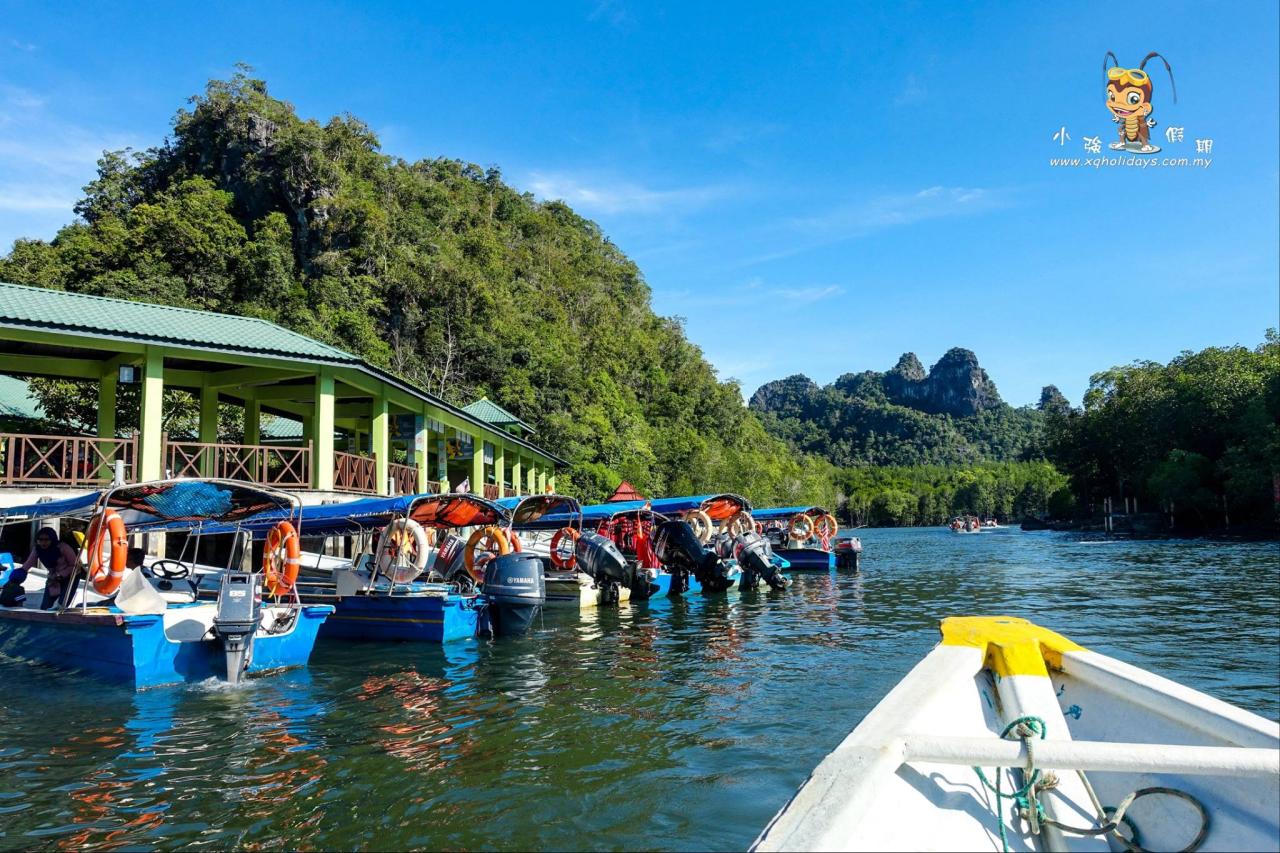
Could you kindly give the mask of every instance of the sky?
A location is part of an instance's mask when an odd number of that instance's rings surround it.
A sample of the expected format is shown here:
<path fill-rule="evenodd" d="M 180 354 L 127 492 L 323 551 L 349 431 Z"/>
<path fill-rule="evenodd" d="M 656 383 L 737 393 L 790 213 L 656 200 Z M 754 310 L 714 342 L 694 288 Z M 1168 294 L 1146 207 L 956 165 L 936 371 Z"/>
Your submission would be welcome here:
<path fill-rule="evenodd" d="M 50 238 L 66 221 L 102 150 L 160 144 L 185 100 L 244 61 L 304 117 L 359 116 L 377 132 L 387 153 L 409 159 L 444 156 L 500 168 L 507 182 L 542 199 L 562 199 L 593 221 L 642 268 L 658 313 L 678 316 L 723 378 L 737 378 L 748 396 L 763 382 L 800 372 L 825 385 L 845 372 L 888 369 L 908 350 L 929 366 L 954 345 L 974 350 L 1008 403 L 1033 404 L 1048 383 L 1079 403 L 1092 373 L 1136 360 L 1167 360 L 1185 349 L 1261 342 L 1266 328 L 1280 325 L 1280 5 L 1270 0 L 1227 3 L 1097 4 L 636 3 L 616 0 L 532 4 L 432 3 L 270 4 L 49 4 L 0 1 L 0 252 L 19 237 Z M 1157 155 L 1125 156 L 1151 165 L 1093 165 L 1117 134 L 1104 102 L 1103 58 L 1109 50 L 1128 68 L 1158 50 L 1173 67 L 1177 102 L 1161 61 L 1151 60 Z"/>

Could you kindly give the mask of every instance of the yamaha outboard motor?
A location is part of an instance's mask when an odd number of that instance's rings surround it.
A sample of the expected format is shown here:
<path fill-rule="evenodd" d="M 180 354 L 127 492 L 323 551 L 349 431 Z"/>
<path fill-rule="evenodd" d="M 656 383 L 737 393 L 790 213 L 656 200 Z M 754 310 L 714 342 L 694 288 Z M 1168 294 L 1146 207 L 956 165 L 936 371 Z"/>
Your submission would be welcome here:
<path fill-rule="evenodd" d="M 494 636 L 523 634 L 527 632 L 535 618 L 540 614 L 546 600 L 546 592 L 542 561 L 537 556 L 526 553 L 510 553 L 495 557 L 486 564 L 484 579 L 484 592 L 489 610 L 491 629 Z"/>
<path fill-rule="evenodd" d="M 227 681 L 233 685 L 238 684 L 243 674 L 248 668 L 252 660 L 253 639 L 261 621 L 260 598 L 258 591 L 259 576 L 244 572 L 228 572 L 222 575 L 213 622 L 214 631 L 223 641 L 226 663 Z"/>
<path fill-rule="evenodd" d="M 437 550 L 434 569 L 446 582 L 457 583 L 465 590 L 469 590 L 473 585 L 471 577 L 465 567 L 465 541 L 460 537 L 451 533 L 441 535 Z"/>
<path fill-rule="evenodd" d="M 738 563 L 743 573 L 740 582 L 740 589 L 755 589 L 761 579 L 775 590 L 786 589 L 787 579 L 772 561 L 772 551 L 767 540 L 753 531 L 738 536 L 734 541 L 734 549 Z"/>
<path fill-rule="evenodd" d="M 584 532 L 579 538 L 575 547 L 577 569 L 592 577 L 595 583 L 603 591 L 602 602 L 615 603 L 619 600 L 619 591 L 622 586 L 633 587 L 636 571 L 611 539 L 594 532 Z"/>
<path fill-rule="evenodd" d="M 666 521 L 657 526 L 654 538 L 654 549 L 659 561 L 673 574 L 672 590 L 688 588 L 682 576 L 691 575 L 700 582 L 705 592 L 721 592 L 730 588 L 735 580 L 728 576 L 728 570 L 724 562 L 713 550 L 705 550 L 686 521 Z"/>

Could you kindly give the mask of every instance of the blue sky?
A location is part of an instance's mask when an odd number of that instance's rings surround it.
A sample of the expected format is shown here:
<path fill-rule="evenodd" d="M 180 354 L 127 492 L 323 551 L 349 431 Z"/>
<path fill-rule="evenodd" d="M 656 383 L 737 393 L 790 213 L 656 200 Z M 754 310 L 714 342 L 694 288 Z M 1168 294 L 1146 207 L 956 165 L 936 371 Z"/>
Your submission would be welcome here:
<path fill-rule="evenodd" d="M 262 11 L 256 4 L 98 4 L 0 3 L 0 247 L 20 236 L 50 237 L 65 221 L 102 148 L 157 145 L 183 100 L 244 60 L 306 118 L 351 111 L 379 132 L 386 152 L 410 159 L 442 155 L 500 167 L 509 183 L 545 198 L 562 198 L 591 218 L 642 267 L 660 313 L 677 314 L 723 376 L 740 378 L 748 395 L 763 381 L 802 371 L 823 384 L 848 371 L 889 368 L 908 349 L 929 365 L 951 346 L 972 348 L 1011 404 L 1035 402 L 1042 384 L 1054 383 L 1078 403 L 1091 373 L 1136 359 L 1166 360 L 1184 349 L 1260 341 L 1265 328 L 1280 324 L 1280 104 L 1277 4 L 972 4 L 637 3 L 596 0 L 555 4 L 317 4 Z M 1152 62 L 1158 156 L 1195 157 L 1197 139 L 1212 139 L 1209 167 L 1051 167 L 1050 157 L 1085 157 L 1084 138 L 1114 139 L 1100 68 L 1109 49 L 1129 68 L 1154 49 L 1170 59 L 1177 85 L 1176 105 L 1159 60 Z M 1186 128 L 1182 143 L 1165 142 L 1169 126 Z"/>

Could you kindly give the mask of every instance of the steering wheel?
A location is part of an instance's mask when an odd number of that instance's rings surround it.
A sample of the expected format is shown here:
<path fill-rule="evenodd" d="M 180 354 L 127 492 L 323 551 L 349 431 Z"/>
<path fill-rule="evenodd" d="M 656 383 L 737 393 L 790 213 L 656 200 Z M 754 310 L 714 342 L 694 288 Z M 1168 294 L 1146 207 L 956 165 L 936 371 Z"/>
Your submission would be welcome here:
<path fill-rule="evenodd" d="M 180 580 L 188 578 L 191 573 L 191 567 L 177 560 L 167 559 L 162 559 L 151 564 L 148 568 L 154 575 L 167 580 Z"/>

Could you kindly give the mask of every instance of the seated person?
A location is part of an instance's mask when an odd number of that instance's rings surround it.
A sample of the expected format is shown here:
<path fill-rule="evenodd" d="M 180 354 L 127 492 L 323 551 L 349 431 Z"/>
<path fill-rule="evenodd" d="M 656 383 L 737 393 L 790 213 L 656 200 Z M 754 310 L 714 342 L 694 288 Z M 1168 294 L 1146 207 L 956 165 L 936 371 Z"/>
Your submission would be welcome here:
<path fill-rule="evenodd" d="M 19 567 L 14 567 L 9 573 L 7 578 L 0 590 L 0 606 L 9 607 L 25 607 L 26 596 L 23 584 L 27 576 L 27 571 Z"/>
<path fill-rule="evenodd" d="M 24 580 L 28 571 L 39 563 L 48 573 L 41 609 L 48 609 L 56 603 L 70 583 L 76 567 L 77 559 L 75 551 L 70 545 L 60 541 L 57 533 L 51 527 L 44 527 L 37 532 L 34 546 L 28 558 L 16 572 L 21 574 Z"/>

